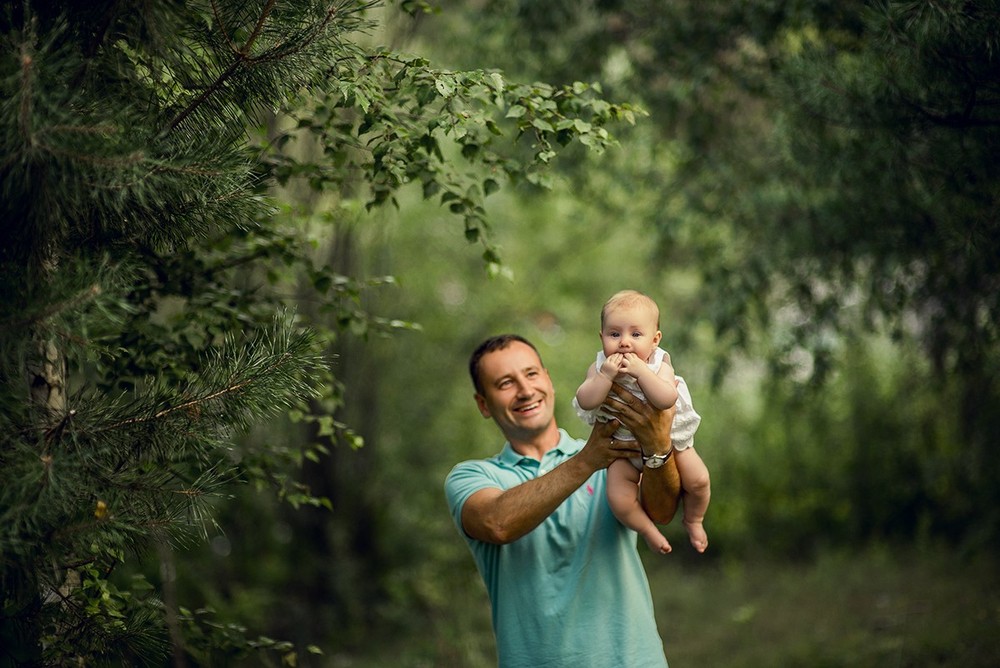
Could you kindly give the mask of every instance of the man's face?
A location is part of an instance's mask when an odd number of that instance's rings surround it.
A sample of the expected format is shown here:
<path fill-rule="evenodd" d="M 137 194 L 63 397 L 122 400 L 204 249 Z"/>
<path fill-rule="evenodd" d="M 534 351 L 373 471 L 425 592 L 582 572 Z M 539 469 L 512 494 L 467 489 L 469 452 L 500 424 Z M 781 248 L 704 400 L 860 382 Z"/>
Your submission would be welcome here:
<path fill-rule="evenodd" d="M 510 442 L 526 441 L 549 430 L 555 430 L 554 411 L 554 387 L 536 352 L 529 346 L 515 340 L 505 348 L 488 353 L 481 358 L 479 365 L 479 376 L 483 394 L 476 394 L 476 400 L 482 415 L 493 419 Z"/>

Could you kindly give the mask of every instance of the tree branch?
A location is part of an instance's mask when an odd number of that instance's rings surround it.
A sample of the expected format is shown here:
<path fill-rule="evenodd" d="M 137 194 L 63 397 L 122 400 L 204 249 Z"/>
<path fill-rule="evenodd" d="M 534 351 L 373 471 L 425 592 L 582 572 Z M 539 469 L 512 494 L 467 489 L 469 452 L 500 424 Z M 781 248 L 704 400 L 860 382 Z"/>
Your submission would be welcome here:
<path fill-rule="evenodd" d="M 248 56 L 250 50 L 262 31 L 263 27 L 275 4 L 275 0 L 269 0 L 267 4 L 261 13 L 253 32 L 247 40 L 243 47 L 236 52 L 234 61 L 216 79 L 211 85 L 196 98 L 177 116 L 169 123 L 164 133 L 172 131 L 212 95 L 221 88 L 230 77 L 239 69 L 240 65 L 251 60 Z M 220 20 L 219 27 L 228 42 L 234 47 Z M 215 9 L 215 2 L 212 7 Z"/>
<path fill-rule="evenodd" d="M 236 57 L 229 67 L 217 77 L 215 81 L 196 98 L 169 123 L 163 130 L 163 134 L 167 134 L 172 131 L 189 116 L 212 95 L 223 86 L 226 81 L 234 74 L 242 63 L 248 59 L 241 53 L 237 53 Z"/>
<path fill-rule="evenodd" d="M 5 327 L 19 328 L 33 325 L 46 319 L 66 309 L 75 307 L 95 298 L 101 294 L 102 290 L 100 284 L 94 284 L 70 298 L 66 300 L 51 305 L 47 308 L 38 313 L 17 320 L 11 319 L 0 322 Z"/>
<path fill-rule="evenodd" d="M 216 0 L 212 0 L 212 8 L 215 19 L 227 42 L 234 53 L 239 53 L 239 50 L 234 42 L 233 42 L 225 28 L 224 23 L 220 14 Z"/>
<path fill-rule="evenodd" d="M 247 56 L 253 44 L 259 36 L 268 17 L 273 9 L 276 0 L 268 0 L 267 4 L 264 8 L 253 31 L 244 46 L 240 51 L 241 55 Z"/>
<path fill-rule="evenodd" d="M 213 82 L 163 129 L 163 135 L 171 132 L 187 118 L 211 96 L 215 94 L 238 70 L 243 65 L 252 65 L 285 57 L 290 54 L 300 51 L 315 40 L 325 26 L 333 19 L 339 7 L 335 5 L 329 9 L 323 19 L 313 27 L 296 48 L 283 52 L 280 48 L 282 44 L 256 57 L 249 57 L 250 50 L 258 38 L 275 4 L 275 0 L 269 0 L 262 12 L 252 33 L 243 47 L 235 52 L 235 59 Z M 224 33 L 226 40 L 235 48 L 228 35 Z"/>
<path fill-rule="evenodd" d="M 149 417 L 137 417 L 127 419 L 97 430 L 98 433 L 123 427 L 151 422 L 161 419 L 179 411 L 187 410 L 192 411 L 198 410 L 201 405 L 228 395 L 236 393 L 255 382 L 259 377 L 279 367 L 285 362 L 293 358 L 288 352 L 280 354 L 279 359 L 251 377 L 245 380 L 231 384 L 206 396 L 193 399 L 162 410 Z"/>

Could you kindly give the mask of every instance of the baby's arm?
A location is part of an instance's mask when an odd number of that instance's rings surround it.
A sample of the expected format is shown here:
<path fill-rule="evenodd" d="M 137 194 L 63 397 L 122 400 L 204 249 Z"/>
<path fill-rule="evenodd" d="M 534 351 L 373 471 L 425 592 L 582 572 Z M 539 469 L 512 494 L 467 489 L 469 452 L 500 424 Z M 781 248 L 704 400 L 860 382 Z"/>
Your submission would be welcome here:
<path fill-rule="evenodd" d="M 594 410 L 603 404 L 611 388 L 613 380 L 615 374 L 606 372 L 604 368 L 612 363 L 609 358 L 601 368 L 597 368 L 595 364 L 591 364 L 585 380 L 578 389 L 576 395 L 577 402 L 583 410 Z"/>
<path fill-rule="evenodd" d="M 636 368 L 639 372 L 634 375 L 648 402 L 656 408 L 664 410 L 673 406 L 678 398 L 677 383 L 673 368 L 668 357 L 665 356 L 657 373 L 653 373 L 651 369 L 645 364 L 638 364 L 630 365 L 629 373 L 633 373 L 631 369 Z"/>

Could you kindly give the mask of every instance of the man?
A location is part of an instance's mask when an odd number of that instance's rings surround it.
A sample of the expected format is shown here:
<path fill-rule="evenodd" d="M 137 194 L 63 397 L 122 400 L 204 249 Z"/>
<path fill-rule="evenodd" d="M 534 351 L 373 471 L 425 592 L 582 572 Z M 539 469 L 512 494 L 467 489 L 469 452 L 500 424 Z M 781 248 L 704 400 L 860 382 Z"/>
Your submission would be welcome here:
<path fill-rule="evenodd" d="M 482 416 L 493 419 L 508 441 L 494 458 L 461 462 L 450 473 L 444 486 L 453 518 L 468 544 L 489 592 L 501 668 L 613 667 L 662 668 L 667 665 L 654 619 L 649 586 L 636 549 L 636 534 L 617 522 L 605 499 L 606 469 L 617 458 L 641 455 L 646 463 L 639 488 L 643 505 L 655 522 L 667 523 L 676 511 L 680 485 L 671 454 L 670 429 L 673 411 L 654 411 L 619 386 L 607 406 L 636 437 L 642 452 L 635 451 L 636 442 L 616 442 L 610 438 L 618 423 L 597 423 L 586 442 L 572 438 L 557 427 L 554 415 L 555 389 L 534 345 L 517 335 L 502 335 L 483 342 L 470 357 L 470 372 L 476 391 L 475 398 Z"/>

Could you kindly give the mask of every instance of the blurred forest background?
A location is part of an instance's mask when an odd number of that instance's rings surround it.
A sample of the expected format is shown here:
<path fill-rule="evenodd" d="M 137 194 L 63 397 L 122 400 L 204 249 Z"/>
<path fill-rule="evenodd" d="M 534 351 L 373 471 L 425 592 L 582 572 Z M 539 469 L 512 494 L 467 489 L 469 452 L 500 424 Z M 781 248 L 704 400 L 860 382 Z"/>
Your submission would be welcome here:
<path fill-rule="evenodd" d="M 673 555 L 644 554 L 668 658 L 673 666 L 995 666 L 1000 659 L 1000 459 L 995 450 L 1000 429 L 1000 5 L 995 2 L 741 2 L 670 0 L 457 0 L 440 2 L 340 3 L 96 3 L 64 13 L 60 2 L 4 3 L 3 126 L 3 445 L 0 451 L 4 665 L 83 664 L 385 666 L 492 666 L 496 662 L 485 590 L 444 506 L 443 479 L 456 462 L 497 452 L 500 433 L 474 409 L 467 354 L 486 335 L 517 331 L 537 343 L 556 385 L 560 426 L 583 436 L 569 401 L 598 345 L 599 307 L 615 290 L 637 288 L 660 302 L 664 342 L 704 418 L 696 443 L 714 478 L 707 554 L 695 555 L 676 526 L 667 527 Z"/>

